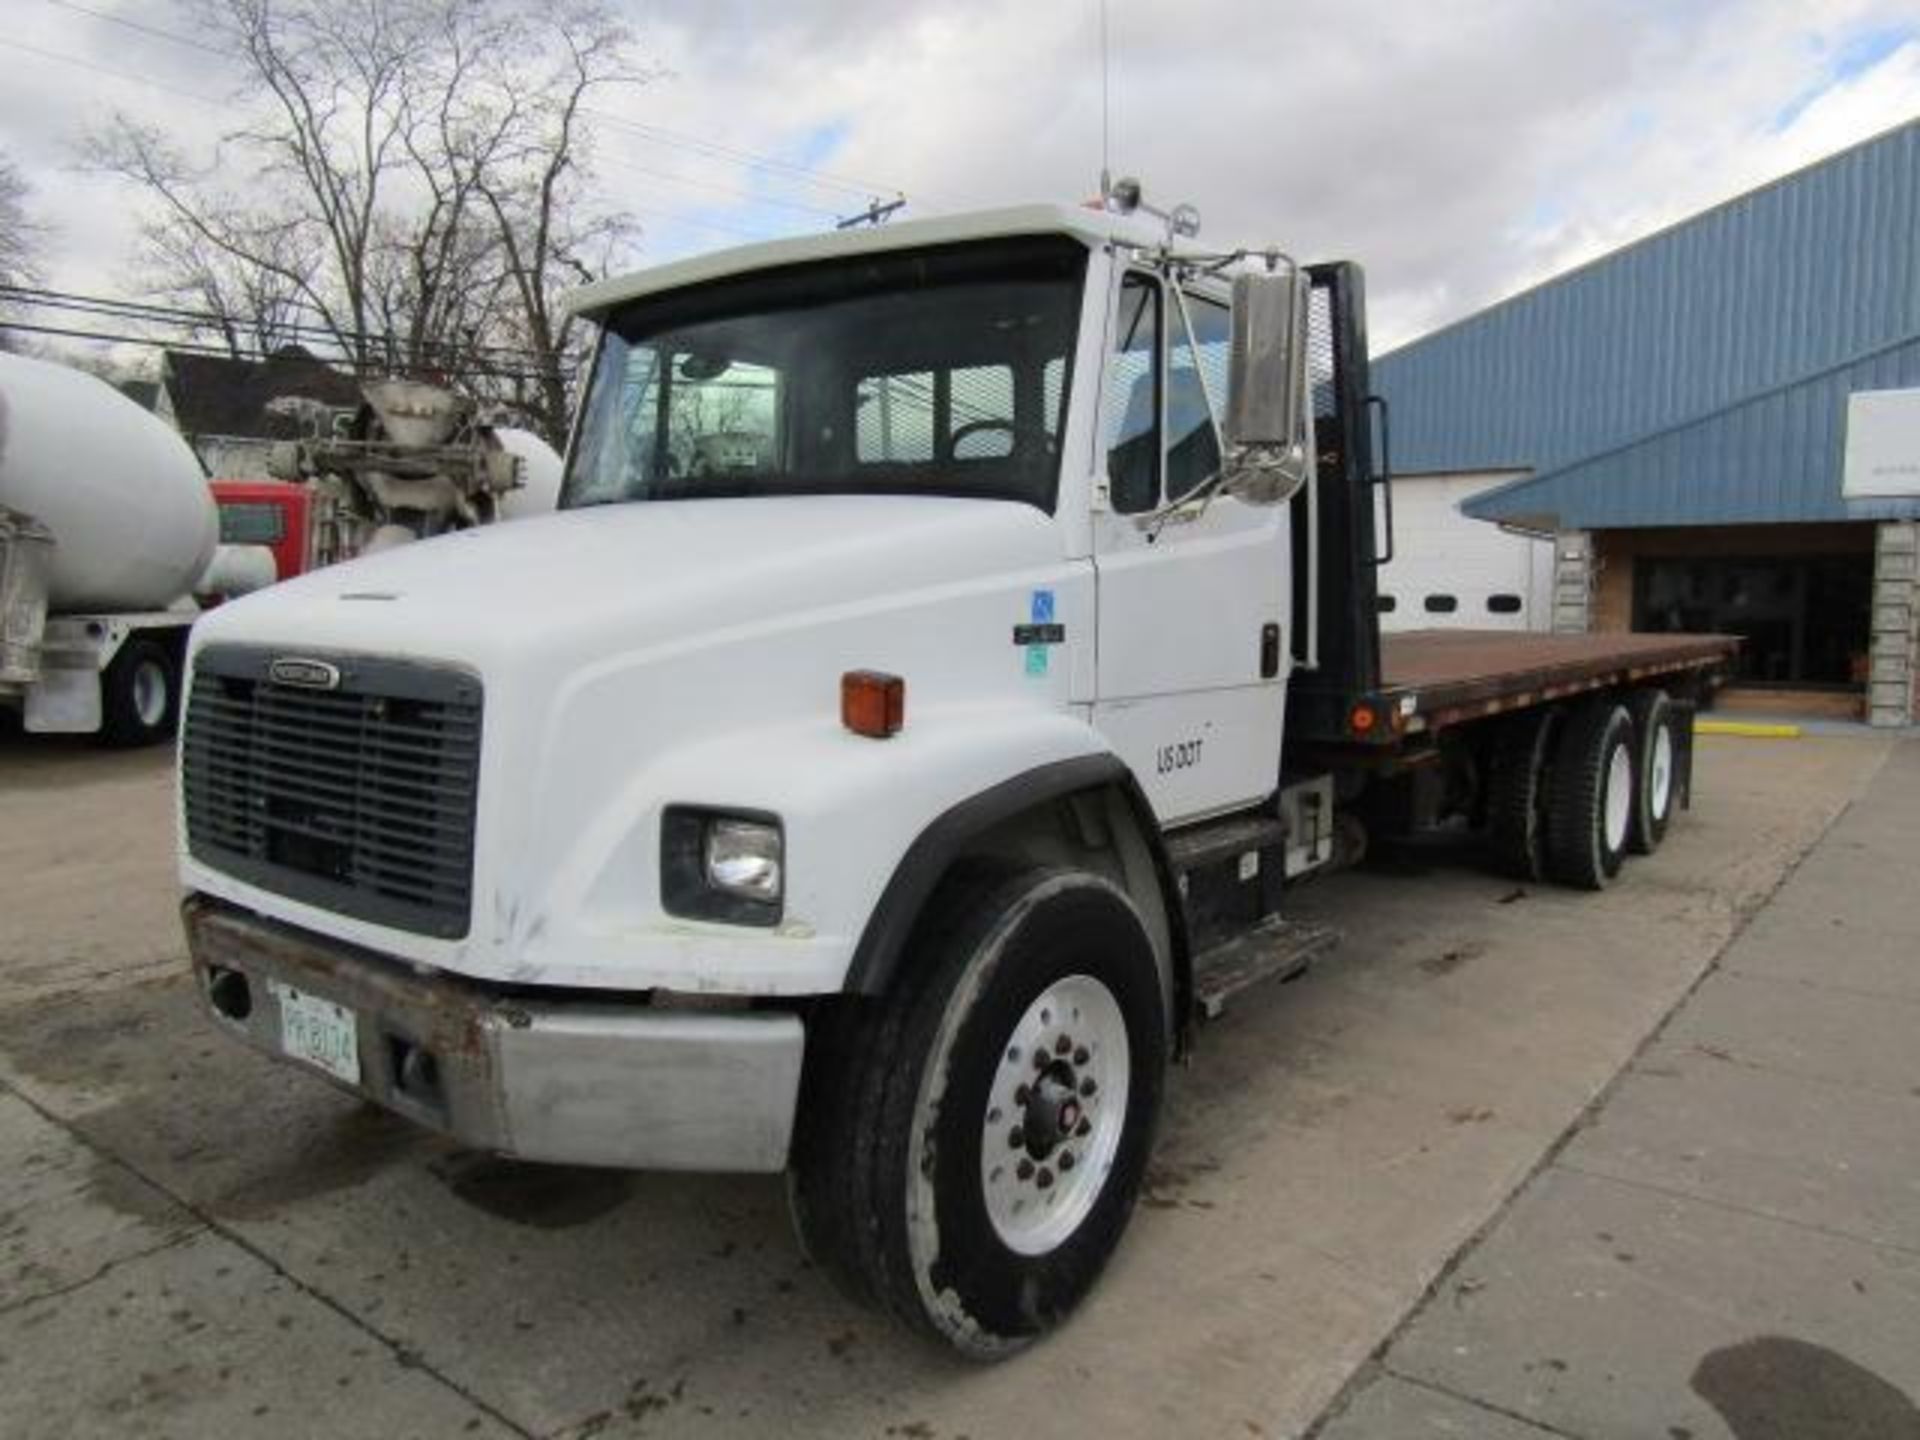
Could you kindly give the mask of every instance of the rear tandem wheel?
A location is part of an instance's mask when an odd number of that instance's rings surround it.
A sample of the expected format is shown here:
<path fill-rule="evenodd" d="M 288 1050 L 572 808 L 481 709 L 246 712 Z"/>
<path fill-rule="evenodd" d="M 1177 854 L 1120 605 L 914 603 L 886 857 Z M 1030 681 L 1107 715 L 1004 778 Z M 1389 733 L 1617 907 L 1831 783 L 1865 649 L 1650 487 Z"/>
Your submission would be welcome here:
<path fill-rule="evenodd" d="M 1627 707 L 1613 696 L 1600 696 L 1583 703 L 1568 716 L 1553 761 L 1547 832 L 1547 872 L 1555 881 L 1577 888 L 1600 890 L 1619 873 L 1631 832 L 1636 773 L 1633 719 Z"/>
<path fill-rule="evenodd" d="M 1518 880 L 1537 883 L 1547 874 L 1547 834 L 1554 748 L 1560 729 L 1561 714 L 1555 707 L 1545 707 L 1517 715 L 1505 721 L 1495 741 L 1488 784 L 1487 839 L 1498 869 Z"/>

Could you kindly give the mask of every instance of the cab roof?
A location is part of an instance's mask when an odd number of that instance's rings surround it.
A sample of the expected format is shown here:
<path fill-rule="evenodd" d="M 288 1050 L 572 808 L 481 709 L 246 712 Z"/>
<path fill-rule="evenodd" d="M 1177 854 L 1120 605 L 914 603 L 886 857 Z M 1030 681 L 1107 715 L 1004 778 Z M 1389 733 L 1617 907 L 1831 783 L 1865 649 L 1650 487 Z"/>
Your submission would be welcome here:
<path fill-rule="evenodd" d="M 563 302 L 571 313 L 590 317 L 638 297 L 743 273 L 848 256 L 990 239 L 1046 234 L 1070 236 L 1093 248 L 1113 244 L 1158 248 L 1168 240 L 1165 225 L 1153 217 L 1056 203 L 972 211 L 850 230 L 837 230 L 723 249 L 591 283 L 568 293 Z M 1199 250 L 1191 241 L 1179 241 L 1176 248 Z"/>

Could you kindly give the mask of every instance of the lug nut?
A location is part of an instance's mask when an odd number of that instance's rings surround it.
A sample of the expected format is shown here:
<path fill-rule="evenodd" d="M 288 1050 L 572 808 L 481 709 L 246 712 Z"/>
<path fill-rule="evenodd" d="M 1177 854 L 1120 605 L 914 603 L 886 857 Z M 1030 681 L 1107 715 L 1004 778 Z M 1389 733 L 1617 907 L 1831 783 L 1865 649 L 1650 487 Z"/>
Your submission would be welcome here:
<path fill-rule="evenodd" d="M 1019 1126 L 1014 1126 L 1010 1132 L 1009 1137 L 1009 1144 L 1011 1148 L 1022 1148 L 1025 1143 L 1024 1130 Z"/>
<path fill-rule="evenodd" d="M 1091 1097 L 1097 1092 L 1097 1084 L 1092 1077 L 1087 1077 L 1080 1083 L 1079 1092 L 1083 1097 Z"/>
<path fill-rule="evenodd" d="M 1017 1178 L 1023 1181 L 1032 1178 L 1035 1168 L 1031 1161 L 1024 1158 L 1018 1162 L 1016 1169 Z"/>
<path fill-rule="evenodd" d="M 1034 1179 L 1037 1187 L 1044 1190 L 1050 1188 L 1054 1179 L 1052 1172 L 1045 1168 L 1041 1168 Z"/>
<path fill-rule="evenodd" d="M 1063 1034 L 1057 1040 L 1054 1047 L 1056 1054 L 1065 1055 L 1072 1050 L 1073 1044 L 1069 1036 Z"/>
<path fill-rule="evenodd" d="M 1023 1084 L 1016 1087 L 1014 1094 L 1014 1101 L 1016 1105 L 1023 1106 L 1028 1105 L 1030 1094 L 1027 1086 Z"/>
<path fill-rule="evenodd" d="M 1092 1128 L 1090 1120 L 1083 1118 L 1076 1129 L 1075 1135 L 1080 1138 L 1086 1138 L 1090 1133 Z"/>
<path fill-rule="evenodd" d="M 1087 1064 L 1090 1058 L 1090 1053 L 1085 1047 L 1081 1047 L 1075 1050 L 1073 1057 L 1073 1061 L 1075 1065 L 1083 1065 Z"/>
<path fill-rule="evenodd" d="M 1071 1152 L 1062 1151 L 1057 1161 L 1059 1168 L 1062 1172 L 1070 1171 L 1074 1167 L 1075 1158 Z"/>

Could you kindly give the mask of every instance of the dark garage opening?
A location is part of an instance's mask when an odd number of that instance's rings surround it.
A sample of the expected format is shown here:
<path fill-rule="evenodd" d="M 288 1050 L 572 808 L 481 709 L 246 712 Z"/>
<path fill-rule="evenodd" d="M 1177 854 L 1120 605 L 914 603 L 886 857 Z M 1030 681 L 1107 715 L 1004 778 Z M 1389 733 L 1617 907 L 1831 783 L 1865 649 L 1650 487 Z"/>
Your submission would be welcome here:
<path fill-rule="evenodd" d="M 1650 631 L 1734 634 L 1744 637 L 1738 665 L 1739 680 L 1756 685 L 1860 689 L 1869 633 L 1872 561 L 1856 556 L 1805 556 L 1786 558 L 1642 558 L 1635 563 L 1634 629 Z"/>

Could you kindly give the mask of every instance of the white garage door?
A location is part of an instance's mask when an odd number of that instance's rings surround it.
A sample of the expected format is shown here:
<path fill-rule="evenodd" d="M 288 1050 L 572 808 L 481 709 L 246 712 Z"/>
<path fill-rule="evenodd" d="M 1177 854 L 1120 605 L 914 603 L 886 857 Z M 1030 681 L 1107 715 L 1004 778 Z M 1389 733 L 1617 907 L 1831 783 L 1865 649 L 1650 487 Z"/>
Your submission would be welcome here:
<path fill-rule="evenodd" d="M 1394 481 L 1395 557 L 1378 576 L 1383 630 L 1439 628 L 1545 630 L 1551 627 L 1552 543 L 1511 534 L 1491 523 L 1467 517 L 1457 508 L 1465 499 L 1520 478 L 1513 472 L 1486 474 L 1397 476 Z"/>

